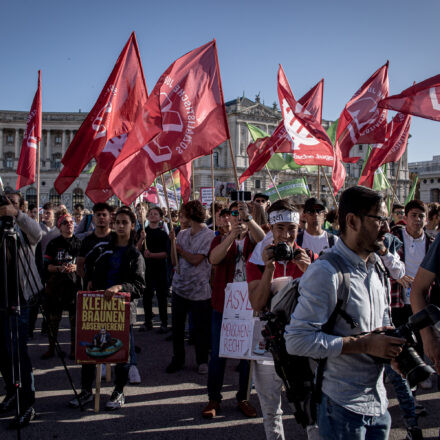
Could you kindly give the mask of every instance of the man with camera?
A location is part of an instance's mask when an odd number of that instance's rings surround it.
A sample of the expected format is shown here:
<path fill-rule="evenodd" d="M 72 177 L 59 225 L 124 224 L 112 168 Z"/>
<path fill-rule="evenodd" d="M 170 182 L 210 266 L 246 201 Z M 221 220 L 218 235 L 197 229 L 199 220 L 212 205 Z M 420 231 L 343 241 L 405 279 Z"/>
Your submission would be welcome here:
<path fill-rule="evenodd" d="M 317 255 L 298 246 L 295 241 L 297 235 L 299 223 L 299 213 L 286 199 L 275 201 L 268 210 L 269 221 L 273 237 L 273 242 L 265 246 L 261 257 L 251 258 L 246 265 L 247 278 L 250 302 L 254 311 L 259 312 L 267 309 L 273 290 L 273 283 L 275 279 L 286 278 L 295 279 L 301 277 L 313 260 L 317 258 Z M 268 440 L 284 439 L 284 433 L 282 421 L 281 398 L 282 381 L 276 373 L 273 362 L 265 361 L 257 361 L 254 367 L 254 383 L 261 405 L 266 436 Z M 261 258 L 263 265 L 252 263 Z"/>
<path fill-rule="evenodd" d="M 18 381 L 17 373 L 21 372 L 21 386 L 19 392 L 19 414 L 11 422 L 11 427 L 24 427 L 35 418 L 35 411 L 33 407 L 35 399 L 35 393 L 31 361 L 27 349 L 29 314 L 28 300 L 42 289 L 41 283 L 31 246 L 36 245 L 41 238 L 42 232 L 39 225 L 28 216 L 19 210 L 21 195 L 11 189 L 6 189 L 6 204 L 0 205 L 0 221 L 2 238 L 12 228 L 17 235 L 17 261 L 14 261 L 14 252 L 12 240 L 2 240 L 0 252 L 0 267 L 7 269 L 7 282 L 6 291 L 4 291 L 4 276 L 0 284 L 0 321 L 2 325 L 0 333 L 0 370 L 6 386 L 6 395 L 0 406 L 0 412 L 8 412 L 16 408 L 16 386 L 13 379 L 15 371 L 15 381 Z M 13 363 L 11 357 L 11 342 L 16 355 Z M 6 261 L 3 261 L 3 246 L 6 246 Z M 18 269 L 18 285 L 15 284 L 17 267 Z"/>
<path fill-rule="evenodd" d="M 320 439 L 388 439 L 391 419 L 387 410 L 388 402 L 383 380 L 384 364 L 373 357 L 390 360 L 394 367 L 399 368 L 394 360 L 401 352 L 405 339 L 384 334 L 390 323 L 387 284 L 379 272 L 380 260 L 375 252 L 381 248 L 385 235 L 389 230 L 386 207 L 383 195 L 367 188 L 358 186 L 347 189 L 341 196 L 339 208 L 340 239 L 329 252 L 345 264 L 344 277 L 328 259 L 316 261 L 306 272 L 299 284 L 299 299 L 285 334 L 287 352 L 291 354 L 326 360 L 322 378 L 321 397 L 318 407 L 318 424 Z M 340 289 L 344 289 L 345 285 L 349 286 L 348 297 L 328 334 L 322 330 L 335 310 L 340 294 Z"/>

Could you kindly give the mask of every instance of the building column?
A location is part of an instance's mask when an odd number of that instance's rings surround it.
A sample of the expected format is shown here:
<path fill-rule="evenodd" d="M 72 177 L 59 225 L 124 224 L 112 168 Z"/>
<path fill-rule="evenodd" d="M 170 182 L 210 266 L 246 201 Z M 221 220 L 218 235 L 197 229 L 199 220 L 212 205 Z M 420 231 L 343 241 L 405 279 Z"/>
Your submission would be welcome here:
<path fill-rule="evenodd" d="M 61 148 L 62 152 L 62 156 L 64 156 L 66 149 L 66 130 L 63 130 L 62 133 L 62 146 Z"/>
<path fill-rule="evenodd" d="M 51 151 L 50 142 L 51 140 L 50 131 L 51 130 L 47 129 L 46 150 L 46 160 L 50 160 L 51 158 Z"/>
<path fill-rule="evenodd" d="M 18 159 L 19 155 L 18 148 L 19 150 L 19 129 L 15 129 L 14 142 L 14 153 L 15 159 Z"/>

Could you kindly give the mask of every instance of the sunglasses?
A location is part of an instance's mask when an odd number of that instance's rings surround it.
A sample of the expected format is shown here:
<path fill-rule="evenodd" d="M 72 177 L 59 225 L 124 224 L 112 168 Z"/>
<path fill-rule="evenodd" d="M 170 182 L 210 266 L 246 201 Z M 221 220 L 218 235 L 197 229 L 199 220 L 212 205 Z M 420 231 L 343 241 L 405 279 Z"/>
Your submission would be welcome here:
<path fill-rule="evenodd" d="M 235 216 L 233 217 L 238 217 L 239 215 L 239 211 L 237 210 L 232 210 L 234 211 L 230 211 L 230 215 Z"/>
<path fill-rule="evenodd" d="M 266 200 L 264 199 L 256 199 L 255 202 L 258 203 L 262 204 L 266 202 Z"/>
<path fill-rule="evenodd" d="M 61 222 L 61 225 L 65 226 L 66 225 L 72 225 L 75 223 L 72 221 L 65 220 Z"/>

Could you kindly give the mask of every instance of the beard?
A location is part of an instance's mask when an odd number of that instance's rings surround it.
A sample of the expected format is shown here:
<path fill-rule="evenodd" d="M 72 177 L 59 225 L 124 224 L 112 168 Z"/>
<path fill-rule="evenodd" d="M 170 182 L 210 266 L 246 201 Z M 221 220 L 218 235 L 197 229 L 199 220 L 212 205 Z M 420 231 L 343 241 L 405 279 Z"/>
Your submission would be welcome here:
<path fill-rule="evenodd" d="M 372 236 L 371 238 L 371 233 L 364 228 L 363 228 L 360 234 L 359 242 L 358 243 L 361 248 L 370 253 L 376 252 L 383 248 L 383 243 L 385 236 L 385 232 L 379 232 L 374 241 Z"/>

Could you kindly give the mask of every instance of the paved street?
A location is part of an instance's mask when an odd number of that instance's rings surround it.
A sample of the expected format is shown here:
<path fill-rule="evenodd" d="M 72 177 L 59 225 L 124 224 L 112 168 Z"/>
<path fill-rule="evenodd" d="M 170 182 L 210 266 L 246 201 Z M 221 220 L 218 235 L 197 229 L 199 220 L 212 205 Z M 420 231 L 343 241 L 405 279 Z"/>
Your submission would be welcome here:
<path fill-rule="evenodd" d="M 143 334 L 136 329 L 135 338 L 142 351 L 138 356 L 138 364 L 143 383 L 136 386 L 126 386 L 126 404 L 120 411 L 94 413 L 90 404 L 84 413 L 67 407 L 67 401 L 73 396 L 67 378 L 58 358 L 47 361 L 40 360 L 40 356 L 46 349 L 47 338 L 40 335 L 39 328 L 29 346 L 34 365 L 37 394 L 36 408 L 38 415 L 36 421 L 22 432 L 22 439 L 119 439 L 123 436 L 135 439 L 243 439 L 261 440 L 265 438 L 257 395 L 253 392 L 250 401 L 258 408 L 259 418 L 246 420 L 235 408 L 235 392 L 239 375 L 235 371 L 236 361 L 231 360 L 227 366 L 221 414 L 211 422 L 201 418 L 201 410 L 207 401 L 206 386 L 206 376 L 200 376 L 196 370 L 193 347 L 187 346 L 187 369 L 173 375 L 168 375 L 164 371 L 171 358 L 171 342 L 166 341 L 166 336 L 157 334 L 155 330 Z M 420 420 L 426 439 L 437 440 L 440 411 L 440 394 L 435 387 L 428 392 L 421 393 L 419 397 L 430 414 Z M 390 409 L 393 419 L 393 430 L 390 438 L 394 440 L 406 438 L 402 419 L 395 399 L 390 400 Z M 306 438 L 303 431 L 295 422 L 286 403 L 284 422 L 287 439 L 301 440 Z M 0 440 L 16 439 L 15 433 L 6 430 L 7 416 L 0 419 Z M 64 317 L 60 337 L 63 349 L 69 351 L 67 320 Z M 68 360 L 68 365 L 76 385 L 79 386 L 80 368 Z M 103 382 L 101 409 L 112 392 L 111 384 Z"/>

